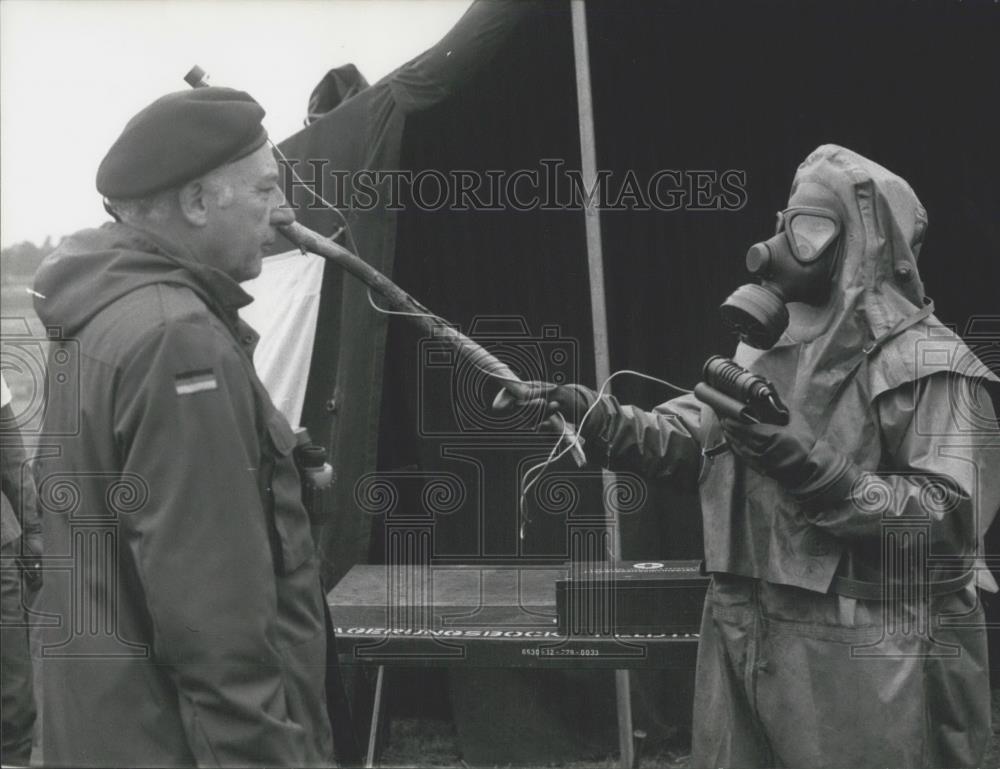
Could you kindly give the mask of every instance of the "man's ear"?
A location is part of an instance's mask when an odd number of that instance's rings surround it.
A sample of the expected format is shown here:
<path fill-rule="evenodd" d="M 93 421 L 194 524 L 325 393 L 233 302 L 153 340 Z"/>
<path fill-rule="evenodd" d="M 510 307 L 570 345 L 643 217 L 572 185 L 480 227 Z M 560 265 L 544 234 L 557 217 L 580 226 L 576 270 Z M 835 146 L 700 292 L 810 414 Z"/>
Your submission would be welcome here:
<path fill-rule="evenodd" d="M 181 214 L 186 221 L 193 226 L 202 227 L 206 225 L 208 220 L 208 196 L 210 192 L 202 179 L 197 179 L 184 185 L 178 192 L 178 203 Z"/>

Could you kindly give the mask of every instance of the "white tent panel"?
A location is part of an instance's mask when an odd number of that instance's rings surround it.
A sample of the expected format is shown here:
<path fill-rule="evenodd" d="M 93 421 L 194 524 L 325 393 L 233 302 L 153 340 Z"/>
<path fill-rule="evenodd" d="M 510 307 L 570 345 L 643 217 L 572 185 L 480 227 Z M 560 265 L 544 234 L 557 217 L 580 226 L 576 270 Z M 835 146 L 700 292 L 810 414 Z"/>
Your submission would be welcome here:
<path fill-rule="evenodd" d="M 264 259 L 261 275 L 241 285 L 255 300 L 240 311 L 241 317 L 262 335 L 254 356 L 255 366 L 274 403 L 294 427 L 299 425 L 306 389 L 316 329 L 324 260 L 318 256 L 293 251 Z"/>

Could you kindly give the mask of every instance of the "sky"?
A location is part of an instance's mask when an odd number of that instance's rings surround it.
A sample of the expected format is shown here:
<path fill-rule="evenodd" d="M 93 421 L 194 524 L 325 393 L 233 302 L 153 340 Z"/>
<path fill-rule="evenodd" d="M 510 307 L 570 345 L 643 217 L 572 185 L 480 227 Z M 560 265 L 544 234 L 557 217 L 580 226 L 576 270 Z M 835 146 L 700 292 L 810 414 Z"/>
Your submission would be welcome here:
<path fill-rule="evenodd" d="M 187 88 L 182 78 L 195 63 L 208 72 L 211 84 L 239 88 L 252 94 L 266 109 L 265 125 L 273 139 L 283 139 L 302 127 L 309 93 L 328 69 L 353 61 L 371 84 L 439 40 L 467 9 L 471 0 L 3 0 L 0 4 L 0 246 L 60 237 L 107 220 L 93 183 L 100 160 L 131 116 L 163 93 Z"/>

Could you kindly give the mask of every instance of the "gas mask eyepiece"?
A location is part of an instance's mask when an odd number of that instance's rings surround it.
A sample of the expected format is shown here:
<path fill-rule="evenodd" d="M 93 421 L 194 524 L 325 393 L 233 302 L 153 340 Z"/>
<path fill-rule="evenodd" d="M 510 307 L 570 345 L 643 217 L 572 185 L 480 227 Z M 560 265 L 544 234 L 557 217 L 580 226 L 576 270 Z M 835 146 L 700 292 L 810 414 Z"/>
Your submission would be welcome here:
<path fill-rule="evenodd" d="M 746 257 L 746 265 L 749 272 L 760 280 L 760 284 L 747 284 L 740 287 L 724 302 L 720 309 L 723 320 L 745 343 L 759 349 L 768 349 L 777 343 L 790 322 L 786 303 L 797 302 L 819 305 L 825 301 L 828 295 L 837 253 L 836 243 L 841 230 L 841 219 L 835 212 L 822 208 L 795 206 L 778 213 L 777 233 L 769 239 L 751 246 Z"/>

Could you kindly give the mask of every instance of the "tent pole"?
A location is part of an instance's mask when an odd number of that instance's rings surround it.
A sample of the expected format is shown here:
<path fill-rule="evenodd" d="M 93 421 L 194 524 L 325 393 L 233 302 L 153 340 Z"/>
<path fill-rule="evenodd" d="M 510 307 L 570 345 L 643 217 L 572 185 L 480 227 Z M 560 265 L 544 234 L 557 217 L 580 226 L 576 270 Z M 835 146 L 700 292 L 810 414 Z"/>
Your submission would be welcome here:
<path fill-rule="evenodd" d="M 597 179 L 596 150 L 588 39 L 585 4 L 583 0 L 571 0 L 571 10 L 579 123 L 582 179 L 586 190 L 594 189 Z M 594 206 L 594 197 L 585 204 L 584 215 L 588 261 L 596 380 L 602 384 L 610 374 L 610 361 L 605 294 L 600 215 L 600 190 Z M 621 767 L 630 769 L 634 759 L 632 717 L 629 674 L 627 670 L 616 670 L 616 699 Z M 607 536 L 613 558 L 620 557 L 620 535 L 614 494 L 608 492 L 615 479 L 613 473 L 604 470 L 603 477 L 606 504 Z"/>

